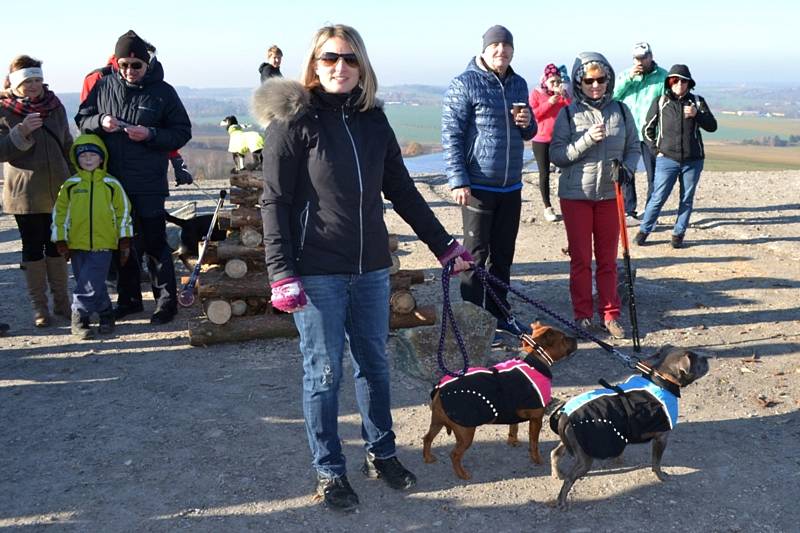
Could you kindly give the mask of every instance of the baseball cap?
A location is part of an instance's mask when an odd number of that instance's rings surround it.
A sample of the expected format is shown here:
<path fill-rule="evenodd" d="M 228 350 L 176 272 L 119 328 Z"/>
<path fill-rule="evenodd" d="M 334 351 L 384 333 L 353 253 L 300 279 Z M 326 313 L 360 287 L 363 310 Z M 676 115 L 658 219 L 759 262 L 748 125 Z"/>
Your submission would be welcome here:
<path fill-rule="evenodd" d="M 650 46 L 647 42 L 639 42 L 634 45 L 633 52 L 633 58 L 640 58 L 648 55 L 652 53 Z"/>

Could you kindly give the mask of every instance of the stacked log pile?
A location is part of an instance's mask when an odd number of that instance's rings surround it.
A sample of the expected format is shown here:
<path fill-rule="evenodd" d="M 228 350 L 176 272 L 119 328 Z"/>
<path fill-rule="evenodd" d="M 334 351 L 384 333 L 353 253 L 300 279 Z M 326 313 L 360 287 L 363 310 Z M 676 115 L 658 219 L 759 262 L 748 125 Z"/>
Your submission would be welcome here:
<path fill-rule="evenodd" d="M 259 199 L 263 185 L 260 177 L 254 174 L 242 173 L 231 176 L 231 187 L 228 197 L 233 208 L 220 215 L 220 227 L 227 229 L 227 239 L 208 243 L 204 258 L 204 265 L 198 281 L 197 294 L 205 313 L 205 318 L 188 322 L 190 344 L 196 346 L 265 338 L 297 336 L 292 316 L 273 309 L 269 302 L 269 280 L 264 262 L 263 229 L 259 205 Z M 389 243 L 393 264 L 390 270 L 391 289 L 390 306 L 390 328 L 394 329 L 430 325 L 436 322 L 435 306 L 418 307 L 411 291 L 412 284 L 424 283 L 424 270 L 401 270 L 397 255 L 398 239 L 391 235 Z"/>

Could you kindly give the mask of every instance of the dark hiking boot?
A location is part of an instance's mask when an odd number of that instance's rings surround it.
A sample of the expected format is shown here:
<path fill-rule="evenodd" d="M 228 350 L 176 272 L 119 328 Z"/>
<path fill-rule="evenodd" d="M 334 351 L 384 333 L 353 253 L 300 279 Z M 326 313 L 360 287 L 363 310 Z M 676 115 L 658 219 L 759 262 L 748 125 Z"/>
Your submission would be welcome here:
<path fill-rule="evenodd" d="M 322 500 L 326 506 L 332 509 L 346 512 L 355 510 L 359 504 L 359 500 L 357 495 L 352 488 L 349 483 L 346 476 L 336 477 L 326 477 L 318 474 L 315 498 L 317 501 Z"/>
<path fill-rule="evenodd" d="M 406 490 L 412 488 L 417 482 L 416 476 L 402 465 L 396 457 L 392 457 L 385 459 L 376 459 L 373 454 L 368 454 L 361 468 L 362 473 L 369 478 L 375 478 L 384 480 L 390 487 L 396 490 Z"/>
<path fill-rule="evenodd" d="M 646 240 L 648 236 L 648 234 L 641 231 L 638 231 L 634 238 L 635 243 L 639 246 L 641 246 L 645 245 Z"/>
<path fill-rule="evenodd" d="M 177 313 L 177 309 L 169 307 L 160 307 L 156 309 L 156 310 L 152 316 L 151 315 L 150 323 L 154 325 L 161 325 L 169 323 L 173 320 Z"/>
<path fill-rule="evenodd" d="M 128 303 L 118 303 L 114 310 L 115 318 L 117 319 L 121 319 L 128 315 L 142 312 L 144 309 L 143 305 L 141 301 L 135 301 Z"/>
<path fill-rule="evenodd" d="M 674 249 L 684 248 L 683 239 L 684 241 L 684 235 L 672 235 L 671 240 L 671 247 Z"/>
<path fill-rule="evenodd" d="M 98 332 L 101 334 L 109 334 L 113 332 L 115 328 L 115 314 L 113 308 L 109 308 L 104 311 L 99 313 L 99 323 Z"/>
<path fill-rule="evenodd" d="M 89 340 L 94 338 L 94 333 L 90 327 L 90 320 L 88 316 L 82 317 L 79 312 L 73 311 L 71 315 L 71 334 L 79 340 Z"/>

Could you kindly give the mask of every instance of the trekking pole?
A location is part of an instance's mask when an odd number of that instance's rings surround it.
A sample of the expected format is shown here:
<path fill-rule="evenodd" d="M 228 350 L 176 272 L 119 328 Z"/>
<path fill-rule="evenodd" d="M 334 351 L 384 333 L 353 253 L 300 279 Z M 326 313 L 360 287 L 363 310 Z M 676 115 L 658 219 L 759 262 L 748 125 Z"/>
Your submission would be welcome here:
<path fill-rule="evenodd" d="M 202 242 L 197 262 L 186 284 L 184 284 L 179 293 L 178 301 L 182 307 L 189 307 L 195 302 L 194 288 L 198 278 L 200 270 L 207 246 L 211 239 L 212 234 L 217 222 L 217 219 L 227 193 L 224 189 L 219 191 L 219 199 L 206 235 Z"/>
<path fill-rule="evenodd" d="M 620 236 L 623 248 L 623 258 L 625 270 L 626 285 L 628 290 L 629 310 L 630 321 L 632 330 L 633 350 L 637 353 L 641 352 L 640 344 L 632 273 L 630 259 L 628 234 L 627 234 L 624 198 L 620 182 L 625 171 L 619 160 L 614 159 L 612 162 L 612 177 L 615 187 L 617 208 L 620 227 Z"/>

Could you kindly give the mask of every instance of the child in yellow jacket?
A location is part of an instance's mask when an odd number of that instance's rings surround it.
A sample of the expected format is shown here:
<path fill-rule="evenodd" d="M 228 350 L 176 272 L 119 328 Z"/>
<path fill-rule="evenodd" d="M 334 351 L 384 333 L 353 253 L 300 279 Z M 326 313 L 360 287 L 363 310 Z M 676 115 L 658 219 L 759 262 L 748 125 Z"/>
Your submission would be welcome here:
<path fill-rule="evenodd" d="M 70 152 L 70 157 L 78 172 L 62 184 L 54 207 L 51 240 L 55 243 L 60 254 L 71 261 L 76 284 L 73 294 L 71 332 L 76 337 L 84 340 L 93 338 L 94 334 L 90 326 L 92 312 L 99 315 L 99 333 L 111 333 L 115 325 L 114 313 L 105 283 L 112 256 L 112 251 L 119 249 L 122 265 L 127 261 L 133 232 L 130 202 L 120 182 L 106 173 L 108 153 L 102 140 L 97 135 L 87 134 L 77 138 Z"/>

